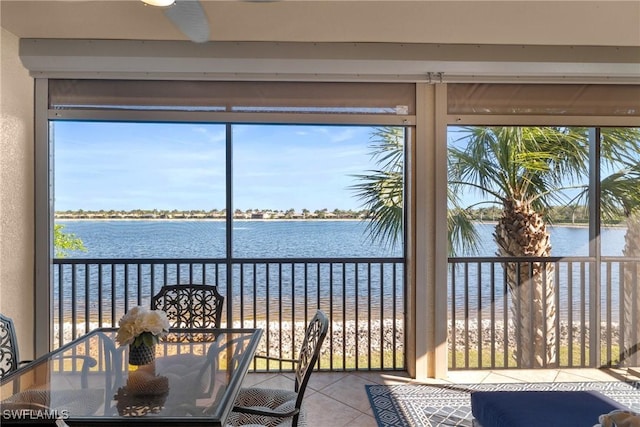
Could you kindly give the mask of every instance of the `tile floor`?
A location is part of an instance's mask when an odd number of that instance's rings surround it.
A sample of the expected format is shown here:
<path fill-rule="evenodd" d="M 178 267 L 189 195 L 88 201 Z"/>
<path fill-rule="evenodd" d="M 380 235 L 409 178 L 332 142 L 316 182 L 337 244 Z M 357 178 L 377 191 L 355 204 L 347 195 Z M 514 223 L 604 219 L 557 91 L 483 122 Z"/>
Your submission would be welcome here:
<path fill-rule="evenodd" d="M 485 371 L 457 371 L 449 372 L 448 378 L 439 380 L 415 381 L 402 372 L 392 373 L 368 372 L 334 373 L 314 372 L 305 395 L 305 404 L 308 414 L 310 427 L 377 427 L 376 422 L 372 412 L 364 386 L 368 384 L 440 383 L 464 384 L 469 383 L 548 382 L 611 381 L 630 379 L 640 379 L 635 372 L 624 369 L 561 369 L 559 370 L 507 370 Z M 288 373 L 282 374 L 252 373 L 245 378 L 243 386 L 252 386 L 293 389 L 293 375 Z"/>

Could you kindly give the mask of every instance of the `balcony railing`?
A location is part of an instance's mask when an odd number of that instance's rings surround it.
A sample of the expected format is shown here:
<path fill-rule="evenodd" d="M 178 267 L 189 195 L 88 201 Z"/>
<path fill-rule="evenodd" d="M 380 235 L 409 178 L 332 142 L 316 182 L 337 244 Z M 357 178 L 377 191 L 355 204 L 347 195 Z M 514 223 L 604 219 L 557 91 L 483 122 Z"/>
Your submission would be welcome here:
<path fill-rule="evenodd" d="M 277 357 L 295 358 L 306 326 L 317 309 L 322 309 L 331 319 L 329 335 L 324 347 L 319 369 L 336 370 L 399 370 L 405 368 L 404 307 L 405 302 L 404 263 L 403 258 L 299 259 L 155 259 L 54 259 L 53 290 L 54 322 L 54 345 L 58 346 L 96 327 L 113 326 L 130 307 L 137 305 L 150 306 L 150 300 L 164 284 L 195 283 L 216 284 L 226 300 L 222 324 L 237 327 L 260 327 L 265 330 L 261 351 Z"/>
<path fill-rule="evenodd" d="M 597 259 L 589 257 L 536 258 L 490 258 L 450 258 L 448 280 L 449 309 L 449 368 L 454 369 L 477 369 L 551 367 L 588 367 L 637 365 L 640 361 L 637 351 L 640 333 L 637 329 L 639 312 L 640 262 L 639 258 L 601 257 L 598 268 Z M 520 270 L 519 278 L 531 276 L 535 264 L 545 273 L 541 277 L 545 287 L 552 290 L 553 299 L 545 308 L 548 319 L 553 321 L 552 326 L 539 325 L 543 342 L 551 336 L 556 357 L 553 363 L 543 362 L 541 366 L 527 366 L 519 356 L 526 345 L 514 322 L 517 315 L 535 317 L 529 310 L 536 306 L 538 295 L 532 292 L 526 301 L 511 298 L 511 294 L 519 291 L 509 287 L 508 268 Z M 520 289 L 520 282 L 514 288 Z M 628 299 L 624 303 L 625 292 Z"/>
<path fill-rule="evenodd" d="M 265 328 L 261 351 L 280 357 L 291 357 L 297 352 L 306 324 L 317 308 L 324 310 L 331 318 L 330 335 L 319 368 L 330 370 L 405 370 L 405 268 L 403 258 L 296 259 L 70 259 L 54 259 L 54 345 L 60 345 L 97 326 L 116 326 L 120 317 L 133 305 L 149 306 L 151 297 L 165 284 L 184 283 L 217 284 L 225 299 L 224 325 Z M 640 258 L 601 257 L 545 258 L 489 258 L 450 258 L 448 279 L 449 365 L 450 369 L 475 369 L 553 367 L 590 367 L 640 364 L 638 352 L 640 304 Z M 544 266 L 544 286 L 553 290 L 553 303 L 542 306 L 552 323 L 541 327 L 543 341 L 552 335 L 554 362 L 531 366 L 522 357 L 526 342 L 516 326 L 515 318 L 535 306 L 535 293 L 526 301 L 514 302 L 508 281 L 508 268 L 516 269 L 521 280 L 537 266 Z M 534 313 L 523 315 L 534 320 Z"/>

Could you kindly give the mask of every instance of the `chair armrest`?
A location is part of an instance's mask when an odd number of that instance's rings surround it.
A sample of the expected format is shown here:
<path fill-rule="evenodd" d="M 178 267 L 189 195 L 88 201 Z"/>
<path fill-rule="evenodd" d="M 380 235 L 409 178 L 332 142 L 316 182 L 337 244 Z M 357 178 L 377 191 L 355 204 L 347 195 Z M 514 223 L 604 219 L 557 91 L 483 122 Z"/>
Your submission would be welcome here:
<path fill-rule="evenodd" d="M 83 368 L 84 370 L 86 365 L 87 368 L 97 366 L 97 362 L 93 357 L 85 355 L 63 355 L 65 356 L 60 356 L 61 359 L 77 359 L 82 360 L 84 361 Z"/>
<path fill-rule="evenodd" d="M 65 355 L 60 357 L 60 359 L 78 359 L 84 361 L 81 371 L 81 388 L 88 388 L 88 376 L 89 368 L 93 367 L 97 365 L 97 361 L 92 357 L 84 355 Z M 18 363 L 18 370 L 23 366 L 20 365 L 26 365 L 34 361 L 32 360 L 23 360 Z"/>
<path fill-rule="evenodd" d="M 97 365 L 97 361 L 93 357 L 84 355 L 65 355 L 60 357 L 60 359 L 74 359 L 83 361 L 82 365 L 81 374 L 81 387 L 84 389 L 88 388 L 88 377 L 89 369 Z"/>
<path fill-rule="evenodd" d="M 232 411 L 235 412 L 248 414 L 255 415 L 267 416 L 277 418 L 283 418 L 292 417 L 299 414 L 300 410 L 297 408 L 287 412 L 281 412 L 265 409 L 257 409 L 249 407 L 238 406 L 234 406 Z"/>

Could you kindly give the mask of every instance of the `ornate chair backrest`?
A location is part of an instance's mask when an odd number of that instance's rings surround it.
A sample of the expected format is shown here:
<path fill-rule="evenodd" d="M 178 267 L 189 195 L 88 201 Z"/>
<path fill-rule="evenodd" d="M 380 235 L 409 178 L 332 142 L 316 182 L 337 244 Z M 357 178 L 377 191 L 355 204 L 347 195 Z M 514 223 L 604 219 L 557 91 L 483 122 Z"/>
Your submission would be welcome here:
<path fill-rule="evenodd" d="M 160 309 L 166 312 L 170 323 L 170 327 L 175 328 L 211 328 L 220 326 L 221 320 L 224 297 L 218 293 L 217 286 L 213 285 L 187 284 L 183 285 L 171 285 L 163 286 L 159 292 L 151 299 L 151 309 Z"/>
<path fill-rule="evenodd" d="M 0 378 L 9 373 L 17 369 L 19 361 L 18 356 L 18 351 L 17 340 L 13 320 L 0 314 Z"/>
<path fill-rule="evenodd" d="M 296 404 L 296 408 L 300 409 L 302 402 L 303 396 L 308 382 L 318 359 L 323 342 L 327 334 L 329 325 L 329 320 L 322 311 L 318 310 L 306 329 L 305 336 L 300 351 L 295 376 L 295 390 L 298 394 Z M 293 425 L 297 425 L 297 414 L 293 420 Z"/>

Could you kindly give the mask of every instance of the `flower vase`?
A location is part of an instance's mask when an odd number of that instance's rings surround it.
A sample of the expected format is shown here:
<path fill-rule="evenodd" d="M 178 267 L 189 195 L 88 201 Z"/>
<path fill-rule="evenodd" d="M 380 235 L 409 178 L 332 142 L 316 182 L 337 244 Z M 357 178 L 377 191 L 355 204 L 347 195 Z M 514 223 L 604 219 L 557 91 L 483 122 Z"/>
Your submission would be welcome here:
<path fill-rule="evenodd" d="M 129 364 L 134 365 L 145 365 L 149 364 L 154 361 L 155 357 L 155 345 L 151 346 L 148 346 L 144 344 L 141 344 L 136 346 L 130 345 L 129 348 Z"/>

